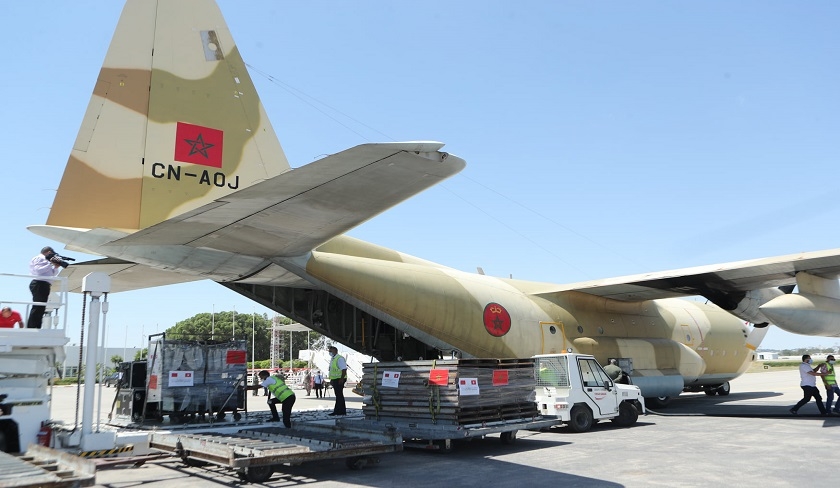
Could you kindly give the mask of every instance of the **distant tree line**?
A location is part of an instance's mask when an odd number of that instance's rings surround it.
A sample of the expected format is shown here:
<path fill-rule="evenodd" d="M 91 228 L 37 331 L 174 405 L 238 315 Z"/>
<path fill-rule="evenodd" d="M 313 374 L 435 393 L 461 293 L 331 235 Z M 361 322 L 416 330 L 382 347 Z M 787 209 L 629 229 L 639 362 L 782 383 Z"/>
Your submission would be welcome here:
<path fill-rule="evenodd" d="M 808 348 L 784 349 L 778 352 L 780 356 L 801 356 L 805 354 L 832 354 L 837 352 L 836 347 L 812 347 Z"/>
<path fill-rule="evenodd" d="M 214 313 L 201 313 L 177 323 L 165 331 L 167 339 L 206 340 L 212 339 L 219 340 L 236 339 L 245 340 L 249 361 L 271 361 L 271 325 L 286 325 L 293 323 L 291 319 L 278 315 L 271 319 L 265 314 L 241 313 L 233 311 L 223 311 Z M 287 361 L 297 358 L 298 350 L 307 349 L 307 335 L 311 345 L 324 343 L 324 337 L 316 332 L 297 332 L 291 334 L 292 343 L 289 345 L 290 333 L 284 332 L 279 335 L 277 361 Z M 254 347 L 254 354 L 252 355 L 252 336 Z M 290 353 L 294 356 L 289 358 Z"/>

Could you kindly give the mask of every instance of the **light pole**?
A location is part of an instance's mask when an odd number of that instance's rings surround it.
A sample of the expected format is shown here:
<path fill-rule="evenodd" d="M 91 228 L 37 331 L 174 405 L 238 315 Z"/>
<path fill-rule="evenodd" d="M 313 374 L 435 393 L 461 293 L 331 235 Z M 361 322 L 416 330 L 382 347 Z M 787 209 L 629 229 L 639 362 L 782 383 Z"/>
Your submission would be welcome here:
<path fill-rule="evenodd" d="M 254 309 L 254 311 L 252 317 L 252 367 L 254 367 L 255 357 L 255 318 L 256 314 Z"/>
<path fill-rule="evenodd" d="M 213 304 L 211 319 L 211 340 L 214 339 L 215 321 L 215 305 Z"/>

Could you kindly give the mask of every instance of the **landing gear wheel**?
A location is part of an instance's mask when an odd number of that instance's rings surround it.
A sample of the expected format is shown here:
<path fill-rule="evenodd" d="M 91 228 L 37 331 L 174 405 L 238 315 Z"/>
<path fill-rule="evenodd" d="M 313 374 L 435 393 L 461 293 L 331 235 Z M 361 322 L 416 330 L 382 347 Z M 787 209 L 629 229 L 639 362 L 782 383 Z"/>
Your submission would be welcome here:
<path fill-rule="evenodd" d="M 708 396 L 714 396 L 717 392 L 717 388 L 713 387 L 704 387 L 703 392 Z"/>
<path fill-rule="evenodd" d="M 725 382 L 717 388 L 717 394 L 721 396 L 726 396 L 730 394 L 730 384 L 729 382 Z"/>
<path fill-rule="evenodd" d="M 570 430 L 577 433 L 581 433 L 589 431 L 593 425 L 593 416 L 590 410 L 585 405 L 577 405 L 572 408 L 568 425 Z"/>
<path fill-rule="evenodd" d="M 613 418 L 612 422 L 621 427 L 627 427 L 635 424 L 638 419 L 638 411 L 634 406 L 626 402 L 623 402 L 619 404 L 618 412 L 619 410 L 619 415 Z"/>
<path fill-rule="evenodd" d="M 667 396 L 661 397 L 653 397 L 644 399 L 647 405 L 653 408 L 666 408 L 671 401 L 671 397 Z"/>
<path fill-rule="evenodd" d="M 270 479 L 273 473 L 273 466 L 251 466 L 239 472 L 242 479 L 243 475 L 245 480 L 252 483 L 262 483 Z"/>
<path fill-rule="evenodd" d="M 516 435 L 517 431 L 513 430 L 514 431 L 502 432 L 500 437 L 502 444 L 511 445 L 515 443 L 516 439 Z"/>

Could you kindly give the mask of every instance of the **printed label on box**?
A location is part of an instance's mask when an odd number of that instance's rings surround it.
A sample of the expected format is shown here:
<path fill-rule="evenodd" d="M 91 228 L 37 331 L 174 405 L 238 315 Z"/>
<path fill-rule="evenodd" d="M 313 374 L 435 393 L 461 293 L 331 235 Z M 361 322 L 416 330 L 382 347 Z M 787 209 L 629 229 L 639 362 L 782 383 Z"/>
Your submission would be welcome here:
<path fill-rule="evenodd" d="M 461 378 L 459 381 L 459 394 L 463 396 L 474 395 L 479 395 L 479 388 L 477 378 Z"/>
<path fill-rule="evenodd" d="M 386 371 L 383 374 L 381 386 L 386 387 L 397 388 L 399 384 L 400 372 Z"/>
<path fill-rule="evenodd" d="M 170 371 L 169 376 L 169 382 L 168 386 L 171 387 L 194 386 L 194 376 L 193 371 Z"/>

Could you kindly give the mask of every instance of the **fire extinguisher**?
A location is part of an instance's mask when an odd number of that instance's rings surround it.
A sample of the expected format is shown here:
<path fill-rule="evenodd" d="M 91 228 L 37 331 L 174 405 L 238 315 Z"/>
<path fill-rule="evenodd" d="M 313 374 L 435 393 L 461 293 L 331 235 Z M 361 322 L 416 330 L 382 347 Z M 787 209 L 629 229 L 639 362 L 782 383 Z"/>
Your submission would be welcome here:
<path fill-rule="evenodd" d="M 37 435 L 37 443 L 42 446 L 51 447 L 52 435 L 52 429 L 47 422 L 42 422 L 41 427 Z"/>

